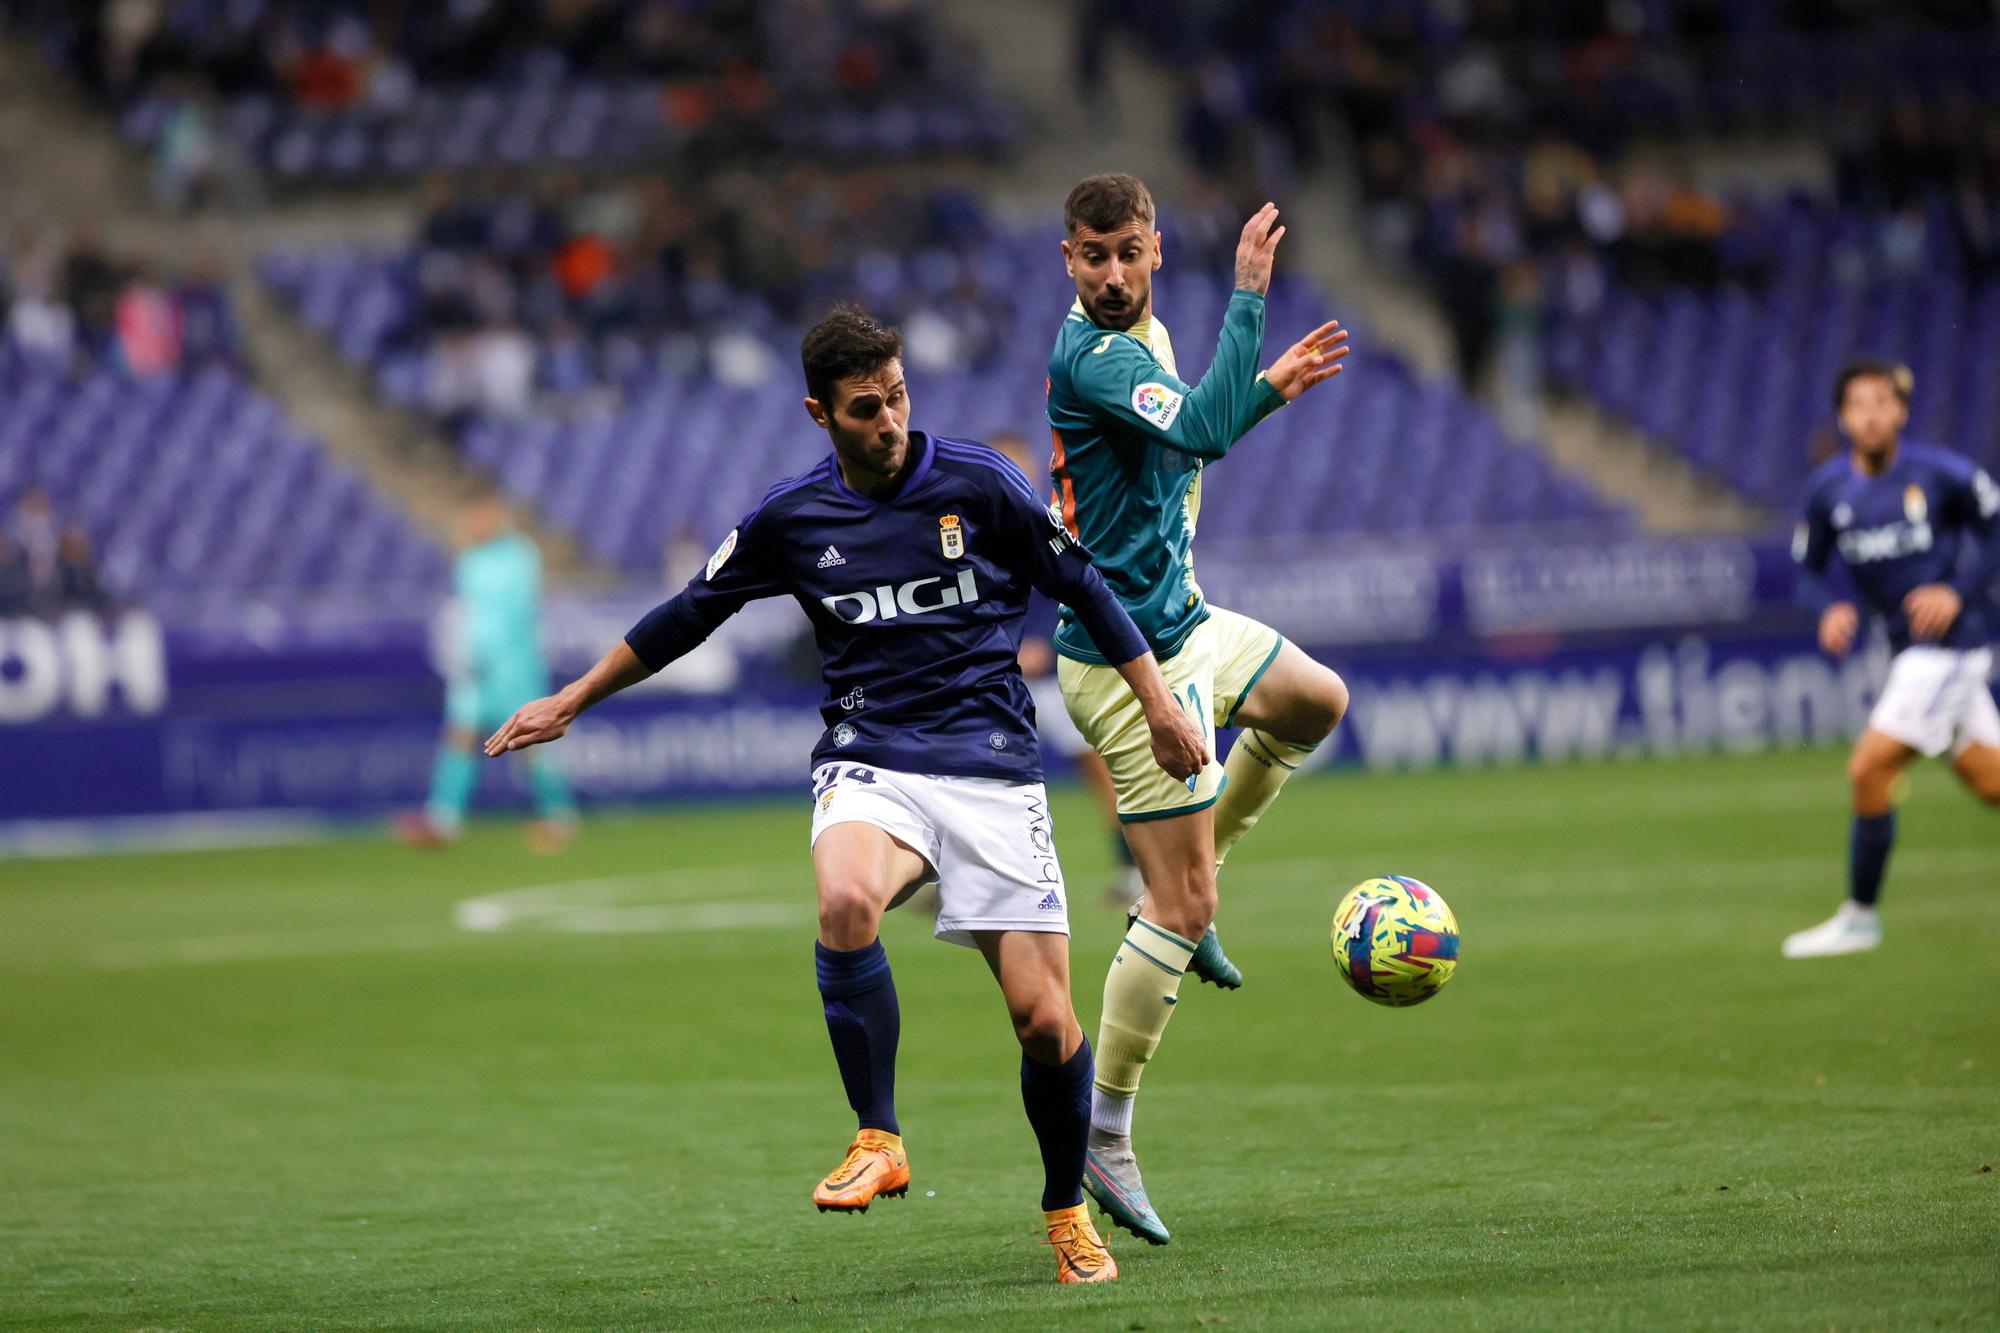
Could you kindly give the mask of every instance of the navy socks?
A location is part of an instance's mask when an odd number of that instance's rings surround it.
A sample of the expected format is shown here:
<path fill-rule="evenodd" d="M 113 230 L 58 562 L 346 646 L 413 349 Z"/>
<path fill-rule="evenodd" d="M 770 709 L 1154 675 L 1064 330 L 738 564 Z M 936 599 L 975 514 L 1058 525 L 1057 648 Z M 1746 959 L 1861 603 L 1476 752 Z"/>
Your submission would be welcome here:
<path fill-rule="evenodd" d="M 860 1128 L 900 1134 L 894 1110 L 895 1063 L 900 1031 L 900 1011 L 889 963 L 879 939 L 860 950 L 836 951 L 816 942 L 816 967 L 826 1022 L 843 1083 Z"/>
<path fill-rule="evenodd" d="M 1896 831 L 1896 816 L 1893 811 L 1877 816 L 1857 816 L 1853 819 L 1850 847 L 1850 898 L 1861 905 L 1873 907 L 1877 901 Z"/>
<path fill-rule="evenodd" d="M 1092 1049 L 1086 1036 L 1073 1056 L 1061 1065 L 1042 1064 L 1023 1054 L 1021 1068 L 1023 1103 L 1039 1144 L 1046 1173 L 1042 1204 L 1044 1212 L 1070 1207 L 1082 1202 L 1081 1184 L 1090 1123 L 1093 1064 Z"/>
<path fill-rule="evenodd" d="M 879 940 L 860 950 L 838 951 L 816 943 L 816 968 L 828 1031 L 847 1095 L 861 1128 L 900 1134 L 894 1108 L 895 1061 L 900 1030 L 900 1011 L 888 959 Z M 1089 1129 L 1093 1073 L 1093 1053 L 1086 1037 L 1072 1057 L 1061 1065 L 1042 1064 L 1023 1055 L 1021 1065 L 1022 1103 L 1039 1144 L 1045 1170 L 1044 1211 L 1074 1206 L 1082 1202 L 1081 1185 Z"/>

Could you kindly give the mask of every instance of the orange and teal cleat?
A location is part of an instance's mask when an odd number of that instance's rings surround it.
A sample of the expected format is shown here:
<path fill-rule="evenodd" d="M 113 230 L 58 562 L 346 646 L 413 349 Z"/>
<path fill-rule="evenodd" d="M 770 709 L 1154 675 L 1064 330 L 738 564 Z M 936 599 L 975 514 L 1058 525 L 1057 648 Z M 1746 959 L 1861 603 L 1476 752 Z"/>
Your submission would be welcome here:
<path fill-rule="evenodd" d="M 1107 1282 L 1119 1277 L 1116 1263 L 1090 1219 L 1085 1203 L 1073 1207 L 1044 1212 L 1049 1238 L 1047 1242 L 1056 1252 L 1059 1284 Z"/>
<path fill-rule="evenodd" d="M 864 1212 L 876 1197 L 899 1198 L 907 1193 L 910 1180 L 908 1161 L 899 1135 L 863 1128 L 858 1133 L 841 1165 L 821 1182 L 813 1193 L 813 1201 L 821 1211 Z"/>

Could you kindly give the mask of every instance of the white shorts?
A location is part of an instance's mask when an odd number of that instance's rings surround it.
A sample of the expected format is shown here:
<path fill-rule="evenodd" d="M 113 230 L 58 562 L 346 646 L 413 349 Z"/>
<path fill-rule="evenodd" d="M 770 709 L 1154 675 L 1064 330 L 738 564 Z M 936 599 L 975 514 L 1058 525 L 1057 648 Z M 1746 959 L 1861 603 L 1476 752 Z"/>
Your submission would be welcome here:
<path fill-rule="evenodd" d="M 1068 934 L 1066 892 L 1053 840 L 1053 825 L 1043 784 L 1006 783 L 995 779 L 912 774 L 848 763 L 828 763 L 814 770 L 813 842 L 831 825 L 857 821 L 878 827 L 918 852 L 939 887 L 940 908 L 934 932 L 940 940 L 972 947 L 972 932 L 1013 930 Z"/>
<path fill-rule="evenodd" d="M 1955 756 L 1973 745 L 2000 746 L 2000 711 L 1988 686 L 1993 654 L 1989 648 L 1961 650 L 1915 645 L 1893 657 L 1887 680 L 1869 719 L 1869 728 L 1883 733 L 1931 758 L 1950 752 Z"/>

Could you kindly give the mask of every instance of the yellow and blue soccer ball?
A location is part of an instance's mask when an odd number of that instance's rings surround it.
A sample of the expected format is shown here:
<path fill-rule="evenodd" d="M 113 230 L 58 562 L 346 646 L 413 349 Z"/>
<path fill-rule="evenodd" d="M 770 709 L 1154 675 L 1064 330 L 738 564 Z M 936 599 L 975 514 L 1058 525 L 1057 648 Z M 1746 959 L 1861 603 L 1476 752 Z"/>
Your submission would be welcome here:
<path fill-rule="evenodd" d="M 1343 977 L 1358 994 L 1381 1005 L 1404 1007 L 1419 1004 L 1435 995 L 1454 974 L 1459 952 L 1459 930 L 1453 912 L 1439 893 L 1417 880 L 1402 876 L 1384 876 L 1363 881 L 1345 894 L 1334 914 L 1331 937 L 1332 953 Z"/>

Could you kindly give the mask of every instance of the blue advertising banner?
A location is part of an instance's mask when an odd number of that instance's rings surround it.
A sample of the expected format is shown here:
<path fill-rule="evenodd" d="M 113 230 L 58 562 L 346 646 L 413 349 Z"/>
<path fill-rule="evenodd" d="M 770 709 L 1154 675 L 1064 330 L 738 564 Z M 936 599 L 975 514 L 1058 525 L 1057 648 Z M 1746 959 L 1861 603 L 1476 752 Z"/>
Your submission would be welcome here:
<path fill-rule="evenodd" d="M 1216 600 L 1270 621 L 1340 670 L 1354 691 L 1352 713 L 1321 759 L 1377 769 L 1615 757 L 1837 741 L 1858 733 L 1888 668 L 1880 642 L 1837 664 L 1813 647 L 1811 619 L 1790 605 L 1789 562 L 1772 549 L 1734 541 L 1486 552 L 1443 563 L 1396 550 L 1257 561 L 1204 560 L 1203 580 Z M 363 616 L 164 626 L 145 613 L 0 623 L 0 822 L 248 810 L 361 815 L 421 802 L 439 737 L 443 688 L 428 622 Z M 597 802 L 671 801 L 806 790 L 807 758 L 821 731 L 813 660 L 796 607 L 766 602 L 687 660 L 584 718 L 559 751 L 582 799 Z M 643 596 L 551 605 L 546 634 L 558 677 L 580 672 L 646 608 Z M 484 800 L 519 801 L 515 764 L 493 764 Z"/>

